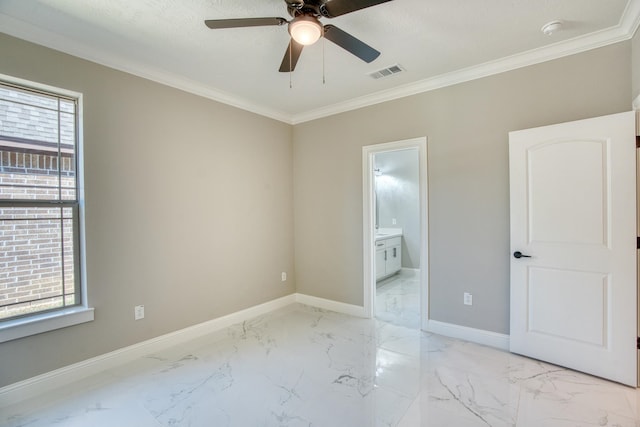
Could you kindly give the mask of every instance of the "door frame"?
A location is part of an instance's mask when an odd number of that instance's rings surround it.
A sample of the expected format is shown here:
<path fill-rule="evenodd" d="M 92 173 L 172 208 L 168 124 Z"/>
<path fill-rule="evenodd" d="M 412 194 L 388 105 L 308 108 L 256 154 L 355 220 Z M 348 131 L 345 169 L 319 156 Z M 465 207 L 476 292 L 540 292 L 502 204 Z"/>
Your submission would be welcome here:
<path fill-rule="evenodd" d="M 636 210 L 637 208 L 636 215 L 636 238 L 640 237 L 640 143 L 639 136 L 636 136 Z M 636 285 L 637 293 L 637 312 L 636 316 L 637 326 L 637 335 L 640 336 L 640 249 L 638 249 L 636 253 L 636 261 L 637 281 Z M 638 346 L 637 354 L 637 383 L 640 388 L 640 346 Z M 636 109 L 636 127 L 640 122 L 640 112 Z M 636 134 L 639 133 L 637 129 Z"/>
<path fill-rule="evenodd" d="M 363 195 L 363 289 L 364 315 L 369 318 L 374 317 L 375 289 L 376 284 L 375 275 L 375 219 L 374 156 L 379 153 L 416 149 L 418 153 L 419 167 L 420 230 L 420 311 L 421 315 L 420 328 L 426 331 L 429 317 L 429 279 L 428 234 L 428 188 L 427 157 L 427 137 L 422 137 L 366 146 L 362 147 Z"/>

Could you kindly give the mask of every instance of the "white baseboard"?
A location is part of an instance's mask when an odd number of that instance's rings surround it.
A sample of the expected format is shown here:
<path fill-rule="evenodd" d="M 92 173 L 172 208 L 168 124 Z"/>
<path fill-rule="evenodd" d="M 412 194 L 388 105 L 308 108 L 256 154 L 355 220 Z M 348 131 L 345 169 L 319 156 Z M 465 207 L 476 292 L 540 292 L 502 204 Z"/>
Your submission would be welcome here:
<path fill-rule="evenodd" d="M 25 400 L 66 385 L 135 359 L 223 329 L 232 325 L 242 322 L 287 306 L 296 302 L 299 294 L 292 294 L 227 315 L 148 340 L 89 359 L 22 381 L 0 388 L 0 408 L 21 402 Z M 306 304 L 313 305 L 310 299 Z"/>
<path fill-rule="evenodd" d="M 295 301 L 299 303 L 323 309 L 337 312 L 357 317 L 365 317 L 364 307 L 340 302 L 303 294 L 296 293 L 295 296 Z"/>
<path fill-rule="evenodd" d="M 493 347 L 504 350 L 509 350 L 509 335 L 478 329 L 432 320 L 428 320 L 427 331 L 437 334 L 468 341 Z"/>
<path fill-rule="evenodd" d="M 70 365 L 0 388 L 0 408 L 15 404 L 61 387 L 131 361 L 135 359 L 218 331 L 233 325 L 271 312 L 295 303 L 299 303 L 358 317 L 365 317 L 363 307 L 307 295 L 296 293 L 195 325 L 123 348 Z"/>
<path fill-rule="evenodd" d="M 297 302 L 303 304 L 358 317 L 365 317 L 364 307 L 335 301 L 308 295 L 295 293 L 243 310 L 129 346 L 28 379 L 0 388 L 0 408 L 15 404 L 117 366 L 124 364 L 135 359 L 218 331 L 230 326 L 285 307 Z M 477 343 L 505 350 L 509 350 L 509 336 L 507 335 L 433 320 L 429 320 L 427 330 L 434 333 Z"/>

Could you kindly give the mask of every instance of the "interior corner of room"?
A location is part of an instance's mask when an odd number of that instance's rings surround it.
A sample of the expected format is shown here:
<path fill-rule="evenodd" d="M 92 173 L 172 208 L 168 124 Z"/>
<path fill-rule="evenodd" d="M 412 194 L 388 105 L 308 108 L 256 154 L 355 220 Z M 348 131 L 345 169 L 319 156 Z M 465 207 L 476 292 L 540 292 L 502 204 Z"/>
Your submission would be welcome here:
<path fill-rule="evenodd" d="M 363 147 L 426 137 L 424 160 L 428 169 L 428 227 L 421 231 L 420 197 L 415 190 L 418 171 L 415 150 L 376 152 L 370 178 L 375 182 L 375 226 L 369 229 L 373 241 L 389 242 L 390 253 L 401 253 L 401 262 L 378 276 L 381 285 L 398 273 L 420 270 L 428 283 L 428 317 L 420 322 L 442 332 L 478 334 L 502 347 L 510 334 L 509 148 L 508 136 L 511 131 L 629 111 L 640 90 L 640 37 L 489 76 L 297 124 L 275 120 L 0 33 L 0 73 L 83 93 L 85 102 L 83 116 L 86 205 L 86 265 L 88 302 L 95 310 L 95 321 L 0 343 L 0 387 L 7 387 L 34 377 L 275 301 L 289 303 L 299 300 L 356 312 L 366 306 L 363 265 Z M 132 309 L 142 303 L 147 311 L 144 321 L 134 322 Z M 473 295 L 473 307 L 462 303 L 465 292 Z M 428 246 L 427 265 L 420 260 Z"/>

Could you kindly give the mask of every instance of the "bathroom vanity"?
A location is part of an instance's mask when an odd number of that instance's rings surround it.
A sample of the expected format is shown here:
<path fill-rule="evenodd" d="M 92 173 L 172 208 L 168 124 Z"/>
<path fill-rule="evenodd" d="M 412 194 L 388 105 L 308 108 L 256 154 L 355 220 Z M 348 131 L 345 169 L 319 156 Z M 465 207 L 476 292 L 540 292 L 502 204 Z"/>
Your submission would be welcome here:
<path fill-rule="evenodd" d="M 401 270 L 401 249 L 402 229 L 385 228 L 381 228 L 376 231 L 375 239 L 376 257 L 375 265 L 376 267 L 376 280 L 378 281 L 393 275 Z"/>

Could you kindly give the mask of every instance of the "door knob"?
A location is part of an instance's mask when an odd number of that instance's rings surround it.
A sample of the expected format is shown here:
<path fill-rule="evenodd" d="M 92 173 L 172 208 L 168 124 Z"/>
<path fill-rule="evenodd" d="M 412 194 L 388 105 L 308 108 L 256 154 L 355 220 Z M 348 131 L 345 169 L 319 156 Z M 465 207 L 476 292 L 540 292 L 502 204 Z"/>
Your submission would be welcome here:
<path fill-rule="evenodd" d="M 513 253 L 513 256 L 518 259 L 521 258 L 531 258 L 531 256 L 523 254 L 519 251 L 517 251 Z"/>

